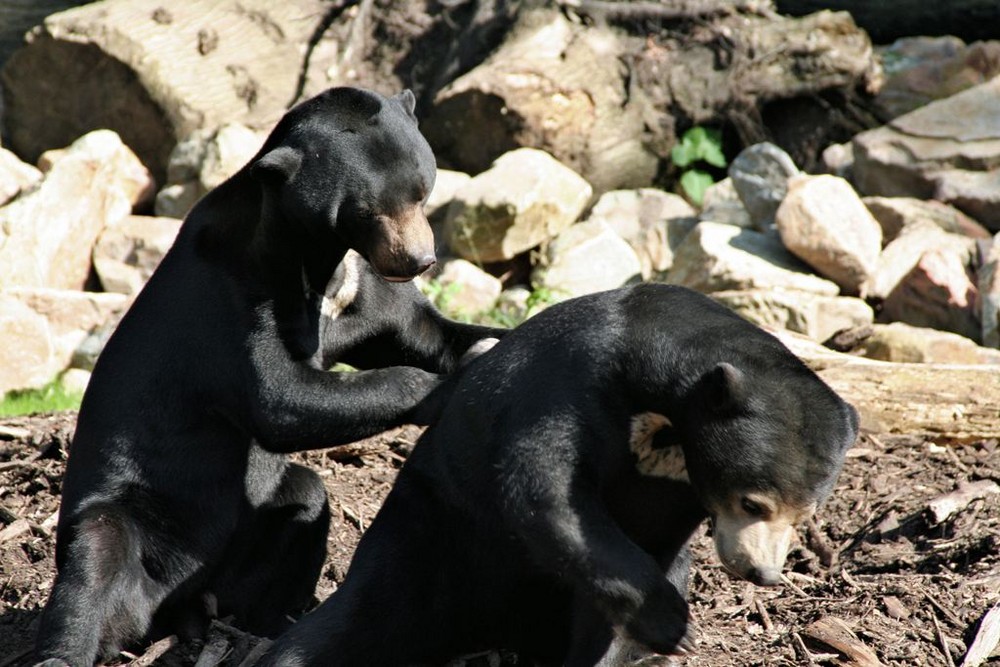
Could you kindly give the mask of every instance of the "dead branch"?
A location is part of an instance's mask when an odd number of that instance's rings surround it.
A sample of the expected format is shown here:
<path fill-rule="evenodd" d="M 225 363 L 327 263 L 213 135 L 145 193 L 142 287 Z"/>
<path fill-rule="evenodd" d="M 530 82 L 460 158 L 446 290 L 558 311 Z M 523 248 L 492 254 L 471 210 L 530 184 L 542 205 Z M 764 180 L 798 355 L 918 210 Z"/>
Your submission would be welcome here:
<path fill-rule="evenodd" d="M 986 661 L 1000 643 L 1000 604 L 996 604 L 984 615 L 981 621 L 975 637 L 964 657 L 960 667 L 977 667 Z"/>
<path fill-rule="evenodd" d="M 986 497 L 993 494 L 1000 493 L 1000 485 L 991 480 L 980 480 L 975 482 L 965 483 L 960 483 L 956 490 L 933 499 L 927 505 L 935 524 L 941 523 L 976 500 Z"/>

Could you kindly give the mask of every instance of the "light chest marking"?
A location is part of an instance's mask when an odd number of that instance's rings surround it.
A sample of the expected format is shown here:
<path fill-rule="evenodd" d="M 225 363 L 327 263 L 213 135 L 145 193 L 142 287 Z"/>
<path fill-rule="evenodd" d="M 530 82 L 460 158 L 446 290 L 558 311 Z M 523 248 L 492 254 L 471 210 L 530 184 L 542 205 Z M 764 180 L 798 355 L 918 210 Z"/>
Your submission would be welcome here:
<path fill-rule="evenodd" d="M 328 285 L 321 304 L 321 315 L 330 319 L 335 319 L 354 301 L 357 296 L 360 280 L 360 255 L 354 251 L 349 250 L 342 261 L 343 274 L 339 276 L 335 275 Z"/>
<path fill-rule="evenodd" d="M 654 447 L 655 436 L 660 431 L 671 426 L 671 422 L 663 415 L 651 412 L 644 412 L 631 417 L 630 449 L 635 454 L 637 471 L 644 475 L 665 478 L 680 482 L 690 483 L 684 453 L 679 443 L 661 447 Z"/>

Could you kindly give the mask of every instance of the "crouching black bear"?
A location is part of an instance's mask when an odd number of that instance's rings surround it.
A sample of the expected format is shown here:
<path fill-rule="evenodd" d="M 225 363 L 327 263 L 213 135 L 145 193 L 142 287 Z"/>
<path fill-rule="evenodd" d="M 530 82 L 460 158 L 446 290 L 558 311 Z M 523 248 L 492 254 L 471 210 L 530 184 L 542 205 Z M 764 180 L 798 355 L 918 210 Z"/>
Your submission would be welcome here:
<path fill-rule="evenodd" d="M 774 338 L 703 296 L 683 288 L 648 284 L 566 301 L 526 322 L 453 378 L 458 383 L 440 419 L 423 435 L 357 550 L 345 581 L 333 596 L 278 638 L 261 664 L 290 666 L 435 664 L 477 649 L 507 647 L 543 662 L 570 665 L 622 665 L 637 652 L 677 653 L 690 647 L 686 598 L 690 537 L 705 516 L 712 518 L 718 555 L 733 574 L 763 584 L 777 583 L 797 523 L 810 515 L 829 492 L 858 429 L 856 412 Z"/>
<path fill-rule="evenodd" d="M 433 237 L 421 207 L 435 181 L 435 159 L 417 128 L 410 92 L 390 98 L 355 89 L 332 89 L 292 109 L 277 125 L 256 158 L 203 199 L 188 216 L 175 243 L 114 333 L 98 362 L 83 402 L 67 465 L 57 536 L 57 578 L 40 625 L 36 655 L 50 665 L 88 666 L 131 643 L 161 633 L 197 634 L 213 609 L 257 633 L 274 635 L 288 623 L 285 615 L 309 603 L 324 559 L 329 514 L 325 490 L 316 473 L 287 461 L 283 453 L 353 441 L 406 421 L 426 423 L 441 406 L 442 378 L 477 341 L 502 332 L 444 320 L 409 281 L 434 262 Z M 325 372 L 336 359 L 370 370 L 354 373 Z"/>

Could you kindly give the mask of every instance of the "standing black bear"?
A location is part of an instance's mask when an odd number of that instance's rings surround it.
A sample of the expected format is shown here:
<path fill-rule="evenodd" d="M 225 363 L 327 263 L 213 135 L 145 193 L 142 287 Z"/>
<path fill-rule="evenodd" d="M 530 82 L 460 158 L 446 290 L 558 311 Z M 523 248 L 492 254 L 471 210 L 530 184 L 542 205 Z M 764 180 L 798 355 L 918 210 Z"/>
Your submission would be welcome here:
<path fill-rule="evenodd" d="M 344 583 L 332 597 L 281 636 L 260 664 L 281 667 L 432 664 L 475 650 L 505 646 L 535 659 L 568 665 L 622 665 L 636 649 L 666 654 L 689 648 L 686 595 L 691 534 L 706 516 L 712 517 L 718 556 L 733 574 L 765 585 L 778 582 L 796 523 L 808 517 L 830 490 L 857 431 L 857 414 L 777 340 L 703 296 L 682 288 L 647 284 L 572 300 L 555 306 L 522 325 L 453 378 L 458 383 L 442 415 L 420 440 L 381 510 L 360 543 Z"/>
<path fill-rule="evenodd" d="M 106 346 L 83 401 L 67 467 L 57 537 L 57 579 L 41 623 L 36 655 L 51 665 L 88 666 L 147 636 L 168 632 L 197 633 L 212 606 L 257 633 L 276 633 L 287 623 L 285 615 L 309 602 L 324 558 L 329 512 L 324 488 L 315 472 L 288 462 L 283 453 L 353 441 L 409 420 L 427 420 L 441 399 L 425 400 L 473 343 L 498 331 L 445 321 L 408 281 L 434 263 L 433 238 L 421 207 L 435 180 L 435 160 L 414 119 L 412 93 L 386 98 L 359 89 L 332 89 L 290 110 L 249 165 L 204 198 L 189 215 L 175 243 Z M 337 359 L 365 368 L 406 365 L 354 373 L 324 372 Z"/>

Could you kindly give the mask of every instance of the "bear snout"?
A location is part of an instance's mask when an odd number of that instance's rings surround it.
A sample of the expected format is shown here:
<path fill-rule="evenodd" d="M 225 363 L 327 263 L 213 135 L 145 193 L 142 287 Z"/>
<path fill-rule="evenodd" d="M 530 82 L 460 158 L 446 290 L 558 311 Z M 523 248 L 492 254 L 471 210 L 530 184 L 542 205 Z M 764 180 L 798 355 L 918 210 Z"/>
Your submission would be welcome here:
<path fill-rule="evenodd" d="M 375 271 L 385 279 L 396 282 L 409 281 L 432 267 L 436 262 L 433 233 L 420 206 L 413 206 L 396 215 L 381 215 L 376 217 L 376 227 L 372 236 L 369 253 L 364 253 Z"/>
<path fill-rule="evenodd" d="M 795 535 L 794 525 L 784 517 L 776 517 L 770 520 L 755 519 L 738 515 L 718 514 L 714 520 L 714 538 L 717 554 L 727 570 L 736 576 L 761 586 L 773 586 L 781 582 L 781 572 Z"/>

